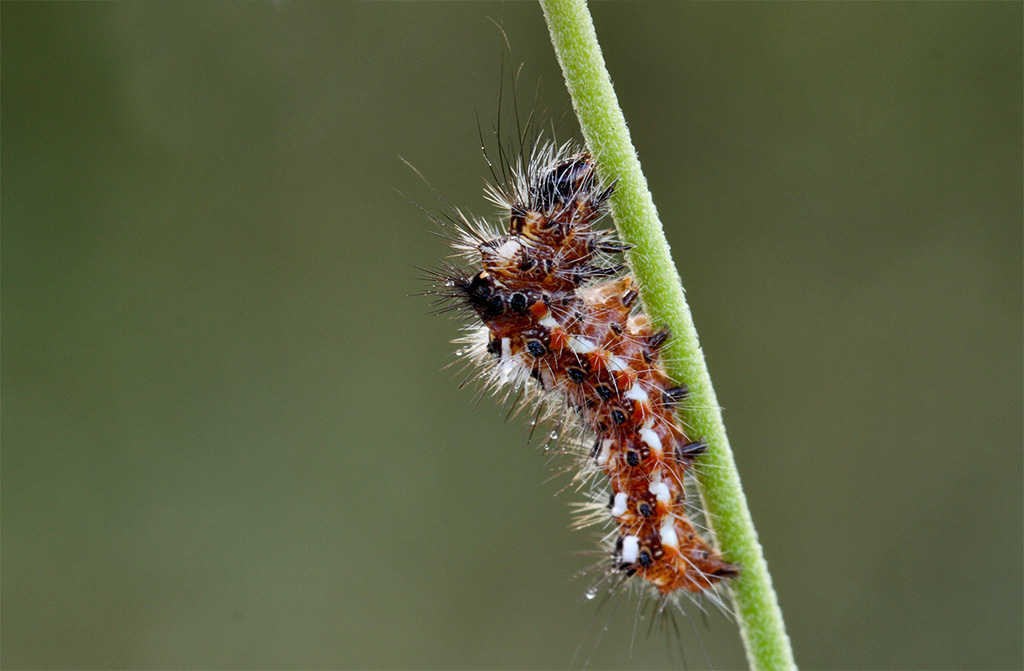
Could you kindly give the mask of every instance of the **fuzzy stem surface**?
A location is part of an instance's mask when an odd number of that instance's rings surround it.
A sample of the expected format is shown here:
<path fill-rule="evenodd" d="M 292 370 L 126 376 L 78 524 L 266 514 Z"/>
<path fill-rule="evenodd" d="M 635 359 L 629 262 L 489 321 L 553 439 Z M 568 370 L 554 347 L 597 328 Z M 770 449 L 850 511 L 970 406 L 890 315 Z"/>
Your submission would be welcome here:
<path fill-rule="evenodd" d="M 698 475 L 702 499 L 719 546 L 726 560 L 741 564 L 742 574 L 730 584 L 750 667 L 761 670 L 797 669 L 781 612 L 727 438 L 719 406 L 675 264 L 601 52 L 591 16 L 584 0 L 540 0 L 550 34 L 585 140 L 605 181 L 615 180 L 611 211 L 622 240 L 634 247 L 627 255 L 650 318 L 671 330 L 672 336 L 665 349 L 668 374 L 690 388 L 690 400 L 680 413 L 687 427 L 710 446 Z"/>

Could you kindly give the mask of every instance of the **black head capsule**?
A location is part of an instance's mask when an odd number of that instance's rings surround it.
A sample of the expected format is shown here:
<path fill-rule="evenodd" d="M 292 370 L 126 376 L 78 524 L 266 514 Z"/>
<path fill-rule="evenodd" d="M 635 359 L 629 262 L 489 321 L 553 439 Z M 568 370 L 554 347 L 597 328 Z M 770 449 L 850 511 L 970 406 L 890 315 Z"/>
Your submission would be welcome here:
<path fill-rule="evenodd" d="M 504 311 L 505 299 L 498 290 L 493 279 L 487 271 L 480 271 L 467 282 L 462 283 L 458 288 L 465 293 L 467 302 L 485 319 L 500 316 Z"/>
<path fill-rule="evenodd" d="M 481 270 L 467 281 L 462 281 L 458 286 L 469 298 L 479 300 L 487 299 L 494 290 L 494 284 L 493 280 L 487 271 Z"/>

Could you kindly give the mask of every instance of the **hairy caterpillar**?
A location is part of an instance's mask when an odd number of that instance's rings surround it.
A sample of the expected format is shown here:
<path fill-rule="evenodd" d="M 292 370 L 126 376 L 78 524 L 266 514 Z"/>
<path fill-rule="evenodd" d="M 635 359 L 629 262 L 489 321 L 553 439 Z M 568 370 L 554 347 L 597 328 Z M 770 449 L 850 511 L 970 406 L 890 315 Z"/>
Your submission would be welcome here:
<path fill-rule="evenodd" d="M 520 155 L 514 164 L 503 152 L 499 170 L 485 192 L 502 214 L 500 229 L 483 220 L 470 220 L 456 208 L 444 224 L 456 258 L 427 273 L 441 313 L 454 310 L 469 321 L 459 352 L 477 366 L 484 385 L 507 395 L 526 389 L 535 389 L 540 413 L 567 422 L 574 430 L 562 446 L 576 457 L 577 479 L 606 492 L 582 506 L 577 527 L 607 521 L 613 528 L 599 582 L 610 579 L 614 587 L 639 581 L 649 586 L 663 603 L 682 593 L 698 594 L 739 573 L 699 535 L 688 514 L 683 478 L 707 446 L 687 436 L 675 415 L 675 407 L 687 397 L 687 389 L 668 378 L 658 356 L 670 333 L 657 329 L 639 309 L 639 288 L 615 257 L 628 249 L 608 230 L 595 229 L 615 186 L 601 184 L 592 156 L 568 144 L 537 143 L 528 159 Z"/>

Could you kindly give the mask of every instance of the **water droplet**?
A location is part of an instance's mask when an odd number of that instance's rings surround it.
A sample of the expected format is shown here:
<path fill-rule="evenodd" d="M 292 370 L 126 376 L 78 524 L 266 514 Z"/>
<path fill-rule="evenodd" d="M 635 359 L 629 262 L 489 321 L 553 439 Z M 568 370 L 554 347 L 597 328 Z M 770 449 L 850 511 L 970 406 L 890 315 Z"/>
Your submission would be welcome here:
<path fill-rule="evenodd" d="M 557 441 L 559 437 L 557 431 L 552 431 L 549 436 L 550 440 L 553 441 Z"/>
<path fill-rule="evenodd" d="M 596 586 L 588 589 L 585 593 L 585 598 L 588 600 L 592 600 L 596 597 L 598 590 Z"/>

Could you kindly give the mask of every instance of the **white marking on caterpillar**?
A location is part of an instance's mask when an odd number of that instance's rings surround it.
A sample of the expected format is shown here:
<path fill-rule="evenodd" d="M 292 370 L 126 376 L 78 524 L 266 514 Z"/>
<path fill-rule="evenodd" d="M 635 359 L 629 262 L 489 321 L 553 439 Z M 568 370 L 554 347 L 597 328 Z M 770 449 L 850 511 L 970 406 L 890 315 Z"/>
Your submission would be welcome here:
<path fill-rule="evenodd" d="M 560 327 L 560 325 L 554 318 L 548 310 L 542 318 L 538 320 L 538 324 L 539 324 L 548 328 L 553 328 Z"/>
<path fill-rule="evenodd" d="M 521 249 L 522 245 L 515 238 L 510 238 L 499 247 L 494 250 L 495 255 L 507 261 L 512 261 Z"/>
<path fill-rule="evenodd" d="M 670 515 L 666 520 L 660 529 L 659 533 L 662 545 L 678 549 L 679 539 L 674 527 L 674 520 Z"/>
<path fill-rule="evenodd" d="M 574 336 L 570 336 L 568 340 L 570 349 L 577 354 L 586 354 L 594 351 L 598 348 L 593 342 L 585 338 Z"/>
<path fill-rule="evenodd" d="M 670 501 L 670 491 L 666 483 L 662 482 L 656 482 L 658 483 L 653 483 L 649 486 L 649 490 L 656 498 L 660 502 L 666 503 Z"/>
<path fill-rule="evenodd" d="M 647 393 L 639 383 L 637 383 L 628 389 L 623 396 L 630 399 L 642 402 L 645 402 L 650 399 Z"/>
<path fill-rule="evenodd" d="M 662 443 L 660 437 L 652 430 L 648 428 L 642 428 L 639 433 L 641 440 L 649 446 L 653 452 L 660 455 L 662 452 Z"/>
<path fill-rule="evenodd" d="M 631 564 L 636 562 L 639 554 L 639 538 L 633 535 L 624 537 L 622 545 L 621 559 L 625 563 Z"/>
<path fill-rule="evenodd" d="M 623 515 L 628 509 L 628 494 L 621 492 L 616 493 L 613 506 L 611 510 L 611 514 L 616 517 Z"/>
<path fill-rule="evenodd" d="M 621 372 L 629 370 L 629 364 L 620 357 L 614 355 L 609 357 L 606 363 L 606 367 L 613 372 Z"/>

